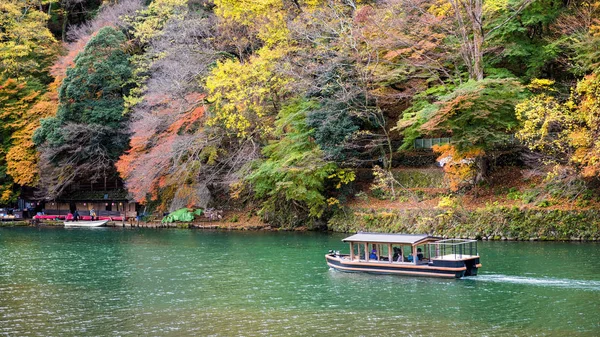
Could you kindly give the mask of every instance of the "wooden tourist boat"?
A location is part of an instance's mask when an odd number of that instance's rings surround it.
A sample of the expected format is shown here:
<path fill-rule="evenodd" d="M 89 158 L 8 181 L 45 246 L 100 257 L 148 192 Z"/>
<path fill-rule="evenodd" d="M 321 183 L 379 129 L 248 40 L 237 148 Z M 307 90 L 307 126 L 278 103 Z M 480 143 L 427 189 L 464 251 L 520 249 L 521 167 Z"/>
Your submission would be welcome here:
<path fill-rule="evenodd" d="M 65 221 L 63 226 L 69 228 L 74 227 L 98 227 L 105 226 L 108 221 L 106 218 L 105 220 L 89 221 Z"/>
<path fill-rule="evenodd" d="M 350 244 L 350 254 L 341 254 L 337 251 L 331 251 L 325 256 L 328 266 L 336 270 L 347 272 L 364 272 L 369 273 L 458 278 L 465 276 L 475 276 L 481 266 L 477 248 L 477 240 L 449 239 L 442 239 L 426 235 L 365 233 L 359 233 L 341 240 Z"/>

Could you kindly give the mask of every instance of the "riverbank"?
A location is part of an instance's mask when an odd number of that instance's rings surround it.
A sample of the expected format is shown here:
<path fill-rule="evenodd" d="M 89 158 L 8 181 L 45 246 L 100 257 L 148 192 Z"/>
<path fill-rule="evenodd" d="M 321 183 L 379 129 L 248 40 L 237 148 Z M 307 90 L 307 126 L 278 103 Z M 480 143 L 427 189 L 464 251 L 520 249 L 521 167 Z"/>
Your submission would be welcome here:
<path fill-rule="evenodd" d="M 29 221 L 0 221 L 0 227 L 10 227 L 25 226 L 29 226 L 31 225 Z"/>
<path fill-rule="evenodd" d="M 575 211 L 520 209 L 516 207 L 497 206 L 472 210 L 462 209 L 395 209 L 345 208 L 339 209 L 327 223 L 327 231 L 352 233 L 360 231 L 394 233 L 428 233 L 436 236 L 445 237 L 467 238 L 484 240 L 531 241 L 600 241 L 600 210 L 583 210 Z M 322 228 L 294 227 L 275 227 L 261 221 L 258 216 L 240 218 L 240 213 L 232 212 L 221 221 L 180 223 L 142 222 L 111 222 L 106 225 L 110 227 L 141 228 L 170 228 L 254 231 L 258 230 L 271 231 L 301 231 L 322 230 Z M 25 221 L 15 222 L 2 222 L 0 226 L 28 226 L 33 224 Z M 63 222 L 51 221 L 37 224 L 39 226 L 63 226 Z"/>
<path fill-rule="evenodd" d="M 473 210 L 463 209 L 446 210 L 442 209 L 379 209 L 361 208 L 353 209 L 347 208 L 339 211 L 328 221 L 328 228 L 333 231 L 342 232 L 355 232 L 359 231 L 378 232 L 427 233 L 437 236 L 489 240 L 572 241 L 600 241 L 600 210 L 583 210 L 575 211 L 553 210 L 523 209 L 517 207 L 493 206 Z"/>

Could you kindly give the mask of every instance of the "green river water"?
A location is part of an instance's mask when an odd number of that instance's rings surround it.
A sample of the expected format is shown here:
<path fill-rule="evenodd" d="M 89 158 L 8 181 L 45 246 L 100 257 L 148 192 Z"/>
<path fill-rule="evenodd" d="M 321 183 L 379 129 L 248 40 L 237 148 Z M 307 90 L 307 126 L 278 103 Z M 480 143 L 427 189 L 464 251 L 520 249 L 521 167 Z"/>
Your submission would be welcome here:
<path fill-rule="evenodd" d="M 600 243 L 479 242 L 479 250 L 483 266 L 479 276 L 457 280 L 343 273 L 329 270 L 323 256 L 330 249 L 348 251 L 341 234 L 270 232 L 223 232 L 192 230 L 128 230 L 109 228 L 100 229 L 0 228 L 0 335 L 17 336 L 400 336 L 600 336 Z"/>

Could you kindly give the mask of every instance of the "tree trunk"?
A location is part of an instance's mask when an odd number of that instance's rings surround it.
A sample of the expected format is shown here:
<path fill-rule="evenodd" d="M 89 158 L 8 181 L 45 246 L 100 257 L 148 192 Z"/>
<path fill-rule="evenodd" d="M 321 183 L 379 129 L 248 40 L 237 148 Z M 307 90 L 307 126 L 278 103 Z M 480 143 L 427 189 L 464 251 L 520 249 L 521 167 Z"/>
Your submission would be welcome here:
<path fill-rule="evenodd" d="M 484 39 L 482 9 L 482 0 L 474 0 L 474 6 L 470 15 L 471 15 L 473 34 L 473 50 L 472 52 L 473 62 L 471 78 L 478 81 L 483 80 L 483 45 Z"/>
<path fill-rule="evenodd" d="M 477 173 L 474 180 L 474 184 L 476 185 L 481 182 L 485 180 L 487 178 L 488 170 L 488 162 L 486 157 L 484 156 L 480 156 L 475 159 L 475 164 L 477 169 Z"/>
<path fill-rule="evenodd" d="M 62 42 L 65 42 L 66 40 L 66 29 L 68 21 L 68 12 L 65 10 L 63 13 L 62 31 L 62 37 L 61 35 Z"/>

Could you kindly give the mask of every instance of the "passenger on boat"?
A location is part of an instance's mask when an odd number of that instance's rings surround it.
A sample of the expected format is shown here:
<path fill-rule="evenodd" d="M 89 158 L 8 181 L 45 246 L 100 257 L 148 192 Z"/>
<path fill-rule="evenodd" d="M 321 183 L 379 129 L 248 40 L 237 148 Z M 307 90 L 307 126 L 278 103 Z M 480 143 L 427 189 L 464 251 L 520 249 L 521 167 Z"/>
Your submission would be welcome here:
<path fill-rule="evenodd" d="M 93 207 L 90 211 L 91 221 L 92 219 L 92 221 L 96 219 L 96 213 Z"/>
<path fill-rule="evenodd" d="M 422 252 L 421 248 L 417 248 L 417 260 L 423 260 L 424 256 Z"/>
<path fill-rule="evenodd" d="M 397 247 L 394 247 L 393 249 L 394 253 L 393 257 L 393 261 L 400 262 L 402 262 L 402 257 L 400 251 L 401 250 Z"/>
<path fill-rule="evenodd" d="M 370 258 L 368 259 L 377 260 L 377 258 L 376 249 L 373 249 L 370 254 L 369 257 Z"/>
<path fill-rule="evenodd" d="M 78 221 L 79 219 L 79 215 L 78 210 L 75 210 L 73 214 L 73 219 L 74 221 Z"/>
<path fill-rule="evenodd" d="M 407 262 L 413 262 L 413 254 L 411 254 L 413 253 L 409 254 L 407 258 Z"/>

